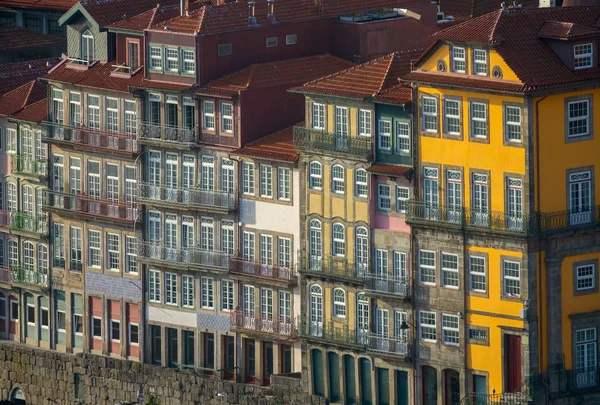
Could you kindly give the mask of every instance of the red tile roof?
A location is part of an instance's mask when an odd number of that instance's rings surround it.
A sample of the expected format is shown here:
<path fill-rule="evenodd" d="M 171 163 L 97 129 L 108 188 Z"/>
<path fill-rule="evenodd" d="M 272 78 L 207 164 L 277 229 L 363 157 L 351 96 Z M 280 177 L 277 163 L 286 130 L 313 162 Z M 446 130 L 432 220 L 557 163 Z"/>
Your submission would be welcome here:
<path fill-rule="evenodd" d="M 311 94 L 316 94 L 359 99 L 363 100 L 368 98 L 377 96 L 380 92 L 398 84 L 398 79 L 410 71 L 411 59 L 422 52 L 422 50 L 403 53 L 396 52 L 373 60 L 306 83 L 301 87 L 294 88 L 292 91 Z"/>
<path fill-rule="evenodd" d="M 299 85 L 313 79 L 336 72 L 354 65 L 350 62 L 328 54 L 320 55 L 252 65 L 244 69 L 210 82 L 199 90 L 197 94 L 231 97 L 244 90 L 269 88 L 279 86 L 289 86 Z"/>
<path fill-rule="evenodd" d="M 118 21 L 108 26 L 109 29 L 118 29 L 128 31 L 142 32 L 143 30 L 148 29 L 152 26 L 161 22 L 172 19 L 180 15 L 180 5 L 178 0 L 163 0 L 153 8 L 142 13 L 123 20 Z M 192 12 L 202 6 L 210 3 L 210 1 L 200 1 L 189 4 L 189 11 Z"/>
<path fill-rule="evenodd" d="M 439 6 L 441 11 L 445 13 L 446 16 L 451 15 L 457 21 L 465 21 L 498 10 L 500 7 L 500 2 L 497 0 L 439 0 Z M 539 0 L 520 0 L 517 2 L 526 8 L 537 8 L 539 4 Z M 507 1 L 507 4 L 512 4 L 512 1 Z"/>
<path fill-rule="evenodd" d="M 475 89 L 490 90 L 504 92 L 519 93 L 526 90 L 526 86 L 519 82 L 513 81 L 496 79 L 477 76 L 467 76 L 463 74 L 452 73 L 427 72 L 418 70 L 405 75 L 404 79 L 411 81 L 425 84 L 440 85 L 446 85 L 473 88 Z"/>
<path fill-rule="evenodd" d="M 0 0 L 0 6 L 18 8 L 41 9 L 54 10 L 67 11 L 74 5 L 79 1 L 77 0 Z"/>
<path fill-rule="evenodd" d="M 8 26 L 0 26 L 0 52 L 16 51 L 18 50 L 57 46 L 59 47 L 66 46 L 66 38 L 42 34 L 24 27 Z"/>
<path fill-rule="evenodd" d="M 376 163 L 367 169 L 368 172 L 376 174 L 380 174 L 384 175 L 411 178 L 413 171 L 412 167 L 408 166 L 397 165 L 389 164 Z"/>
<path fill-rule="evenodd" d="M 7 93 L 0 98 L 0 115 L 8 116 L 14 114 L 24 108 L 25 106 L 33 104 L 47 97 L 47 86 L 38 80 L 34 80 Z"/>
<path fill-rule="evenodd" d="M 86 70 L 75 69 L 68 66 L 68 60 L 66 59 L 41 78 L 50 82 L 54 81 L 71 84 L 83 87 L 111 90 L 121 92 L 130 92 L 129 86 L 139 86 L 143 80 L 143 71 L 141 70 L 136 73 L 129 78 L 115 77 L 111 76 L 112 66 L 116 64 L 114 61 L 102 63 L 100 62 L 94 64 Z"/>
<path fill-rule="evenodd" d="M 492 45 L 505 62 L 523 84 L 519 91 L 529 92 L 545 88 L 565 86 L 577 83 L 583 83 L 592 80 L 600 80 L 600 68 L 573 70 L 562 62 L 558 55 L 553 51 L 544 38 L 537 36 L 547 22 L 560 22 L 579 26 L 575 31 L 582 32 L 584 26 L 587 32 L 594 27 L 600 15 L 600 7 L 552 7 L 535 9 L 511 8 L 501 10 L 473 19 L 438 32 L 433 36 L 437 44 L 441 41 L 484 43 Z M 491 85 L 489 80 L 482 81 L 471 76 L 465 76 L 461 79 L 448 73 L 435 75 L 427 74 L 425 77 L 442 82 L 441 76 L 448 77 L 449 83 L 466 83 L 464 79 L 485 85 L 487 89 L 502 88 L 503 84 Z M 423 74 L 413 72 L 407 78 L 418 80 L 416 75 Z M 425 58 L 425 53 L 415 65 Z M 507 82 L 499 79 L 498 82 Z"/>
<path fill-rule="evenodd" d="M 597 28 L 582 26 L 582 25 L 564 22 L 554 21 L 549 21 L 544 24 L 538 33 L 538 36 L 546 38 L 559 39 L 567 39 L 597 35 L 600 33 Z"/>
<path fill-rule="evenodd" d="M 247 144 L 243 147 L 235 150 L 230 153 L 232 155 L 246 156 L 265 160 L 286 162 L 295 163 L 298 158 L 299 151 L 294 148 L 293 139 L 293 126 L 292 126 Z M 304 122 L 294 125 L 304 127 Z"/>
<path fill-rule="evenodd" d="M 52 58 L 48 59 L 44 59 L 0 65 L 0 96 L 28 82 L 46 74 L 50 69 L 58 63 L 61 60 L 57 58 Z"/>
<path fill-rule="evenodd" d="M 407 83 L 402 83 L 388 89 L 384 90 L 375 96 L 373 100 L 377 102 L 392 104 L 405 104 L 411 102 L 412 98 L 412 87 Z"/>
<path fill-rule="evenodd" d="M 42 121 L 47 119 L 48 113 L 48 108 L 47 97 L 41 100 L 27 106 L 20 111 L 10 116 L 13 117 L 12 118 L 23 121 L 39 123 Z"/>
<path fill-rule="evenodd" d="M 380 9 L 385 8 L 404 7 L 416 4 L 418 0 L 346 0 L 342 1 L 336 0 L 276 0 L 274 13 L 277 20 L 281 23 L 287 23 L 335 17 L 340 15 Z M 249 29 L 256 29 L 248 25 L 248 5 L 246 1 L 220 5 L 206 5 L 184 17 L 179 17 L 154 25 L 153 29 L 162 31 L 166 27 L 171 31 L 192 34 L 196 32 L 203 34 L 208 34 Z M 255 7 L 255 15 L 259 25 L 268 25 L 267 17 L 267 0 L 257 0 Z"/>

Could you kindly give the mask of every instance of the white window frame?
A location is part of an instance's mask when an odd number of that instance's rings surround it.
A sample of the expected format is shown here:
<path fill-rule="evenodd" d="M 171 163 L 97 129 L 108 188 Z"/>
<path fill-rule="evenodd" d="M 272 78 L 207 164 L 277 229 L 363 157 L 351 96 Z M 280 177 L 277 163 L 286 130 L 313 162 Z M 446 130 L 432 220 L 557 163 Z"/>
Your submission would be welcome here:
<path fill-rule="evenodd" d="M 594 290 L 596 287 L 596 281 L 597 277 L 596 272 L 596 266 L 592 263 L 587 263 L 589 264 L 584 264 L 576 266 L 576 285 L 575 287 L 577 291 L 581 291 Z M 591 274 L 586 274 L 580 275 L 580 270 L 585 270 L 591 268 Z M 585 283 L 590 285 L 585 285 L 580 287 L 580 282 Z"/>
<path fill-rule="evenodd" d="M 392 146 L 392 122 L 388 120 L 379 120 L 379 128 L 378 145 L 379 149 L 385 150 L 387 151 L 391 150 Z"/>
<path fill-rule="evenodd" d="M 409 122 L 397 122 L 396 129 L 397 127 L 397 151 L 403 154 L 411 155 L 411 128 Z M 403 148 L 400 146 L 404 143 L 408 144 L 408 148 Z"/>
<path fill-rule="evenodd" d="M 103 331 L 103 321 L 102 317 L 94 316 L 92 316 L 91 333 L 93 339 L 102 339 Z M 94 327 L 94 322 L 95 320 L 99 320 L 100 322 L 100 334 L 99 336 L 95 334 Z"/>
<path fill-rule="evenodd" d="M 459 261 L 458 254 L 456 254 L 445 252 L 441 252 L 441 285 L 447 288 L 458 289 L 460 280 L 459 279 Z M 444 259 L 456 259 L 456 268 L 445 265 L 448 261 Z M 447 276 L 451 276 L 452 274 L 456 279 L 456 285 L 451 283 L 447 283 Z"/>
<path fill-rule="evenodd" d="M 191 75 L 195 74 L 196 69 L 195 52 L 193 49 L 181 49 L 182 67 L 182 73 Z M 191 58 L 190 56 L 191 53 Z"/>
<path fill-rule="evenodd" d="M 148 281 L 149 285 L 148 290 L 148 296 L 149 294 L 148 301 L 150 302 L 157 303 L 161 303 L 161 292 L 162 294 L 161 286 L 162 282 L 161 278 L 162 276 L 159 270 L 150 269 L 149 272 Z"/>
<path fill-rule="evenodd" d="M 171 72 L 175 73 L 179 72 L 179 52 L 178 48 L 166 47 L 164 48 L 165 60 L 165 67 L 167 72 Z"/>
<path fill-rule="evenodd" d="M 346 229 L 344 225 L 340 223 L 334 223 L 332 226 L 332 255 L 339 257 L 345 257 L 346 253 L 345 231 Z M 341 237 L 339 230 L 341 227 Z"/>
<path fill-rule="evenodd" d="M 121 321 L 119 320 L 114 319 L 110 319 L 110 335 L 109 333 L 110 340 L 111 342 L 120 343 L 121 339 Z M 115 339 L 113 336 L 113 326 L 114 324 L 118 324 L 119 330 L 119 335 L 118 339 Z"/>
<path fill-rule="evenodd" d="M 254 163 L 246 162 L 242 162 L 243 176 L 243 194 L 250 195 L 255 195 L 255 167 Z"/>
<path fill-rule="evenodd" d="M 234 126 L 233 115 L 234 113 L 233 108 L 234 108 L 232 103 L 221 103 L 221 130 L 226 133 L 233 133 Z M 225 109 L 230 109 L 230 112 L 226 114 Z"/>
<path fill-rule="evenodd" d="M 194 308 L 194 299 L 195 295 L 194 286 L 195 280 L 193 275 L 189 275 L 181 274 L 181 299 L 182 307 L 187 308 Z"/>
<path fill-rule="evenodd" d="M 266 40 L 266 47 L 268 48 L 277 47 L 278 45 L 278 37 L 274 36 L 276 37 L 267 37 Z"/>
<path fill-rule="evenodd" d="M 160 46 L 152 46 L 151 44 L 149 53 L 150 59 L 150 70 L 157 71 L 162 71 L 163 69 L 163 48 Z"/>
<path fill-rule="evenodd" d="M 456 315 L 442 314 L 442 341 L 444 345 L 458 346 L 460 341 L 460 334 L 459 330 L 460 324 L 459 316 Z M 456 325 L 453 324 L 456 323 Z"/>
<path fill-rule="evenodd" d="M 396 186 L 396 211 L 399 213 L 406 213 L 408 202 L 410 198 L 410 191 L 409 187 L 400 186 Z"/>
<path fill-rule="evenodd" d="M 594 55 L 594 48 L 593 43 L 585 43 L 581 44 L 577 44 L 573 46 L 573 64 L 574 70 L 584 69 L 593 67 Z M 587 48 L 590 48 L 588 53 Z"/>
<path fill-rule="evenodd" d="M 130 345 L 135 346 L 139 346 L 139 331 L 140 331 L 138 323 L 131 323 L 131 321 L 128 325 L 128 341 Z M 132 335 L 131 330 L 132 326 L 134 326 L 138 328 L 137 337 L 138 342 L 133 342 L 131 338 Z"/>
<path fill-rule="evenodd" d="M 311 107 L 312 111 L 312 128 L 321 130 L 325 129 L 325 105 L 320 103 L 315 103 L 313 102 Z"/>
<path fill-rule="evenodd" d="M 287 34 L 286 37 L 286 45 L 293 45 L 297 43 L 297 34 Z"/>
<path fill-rule="evenodd" d="M 309 181 L 309 189 L 322 190 L 322 182 L 323 184 L 322 175 L 323 167 L 321 163 L 315 161 L 311 161 L 308 168 L 310 180 Z M 318 168 L 318 173 L 316 172 Z"/>
<path fill-rule="evenodd" d="M 473 74 L 480 76 L 488 76 L 488 54 L 487 50 L 478 48 L 473 48 Z"/>
<path fill-rule="evenodd" d="M 232 312 L 235 308 L 235 304 L 234 297 L 235 299 L 234 288 L 234 280 L 221 280 L 221 293 L 222 291 L 221 300 L 221 311 Z"/>
<path fill-rule="evenodd" d="M 418 254 L 419 266 L 419 283 L 427 285 L 436 285 L 436 281 L 437 277 L 436 272 L 436 252 L 429 250 L 419 250 Z M 422 260 L 424 252 L 425 253 L 432 256 L 433 260 L 433 264 L 423 264 Z M 433 281 L 429 279 L 423 278 L 426 276 L 431 279 L 431 275 L 427 274 L 427 275 L 422 271 L 425 269 L 429 271 L 433 271 Z M 431 260 L 431 257 L 428 257 L 427 260 Z"/>
<path fill-rule="evenodd" d="M 214 277 L 206 277 L 202 276 L 201 279 L 201 309 L 214 309 Z"/>
<path fill-rule="evenodd" d="M 332 293 L 333 297 L 333 316 L 339 318 L 346 318 L 346 293 L 344 289 L 340 288 L 335 288 Z"/>
<path fill-rule="evenodd" d="M 259 185 L 260 197 L 267 198 L 273 198 L 273 167 L 270 165 L 260 164 L 260 183 Z"/>
<path fill-rule="evenodd" d="M 372 111 L 364 109 L 359 109 L 358 114 L 358 120 L 359 128 L 358 135 L 363 136 L 370 137 L 372 133 Z"/>
<path fill-rule="evenodd" d="M 487 283 L 486 266 L 487 260 L 485 256 L 469 255 L 469 289 L 474 292 L 485 293 L 487 290 Z M 483 260 L 483 267 L 482 271 L 474 268 L 473 260 Z M 474 281 L 474 277 L 478 277 L 483 278 L 484 289 L 476 288 L 473 286 L 477 283 L 480 283 L 480 281 Z M 479 264 L 475 265 L 479 267 Z"/>
<path fill-rule="evenodd" d="M 462 131 L 461 130 L 461 102 L 459 99 L 451 98 L 444 98 L 444 133 L 451 135 L 460 135 Z M 454 130 L 450 130 L 451 126 L 458 126 L 458 131 Z M 456 113 L 449 113 L 449 109 L 456 109 Z"/>
<path fill-rule="evenodd" d="M 120 234 L 107 233 L 107 242 L 106 246 L 107 250 L 107 268 L 111 271 L 120 271 Z M 116 237 L 116 245 L 117 249 L 111 249 L 111 245 L 110 241 L 111 237 Z M 117 267 L 112 266 L 113 262 L 112 258 L 116 258 Z"/>
<path fill-rule="evenodd" d="M 215 129 L 215 100 L 203 100 L 203 129 L 214 131 Z"/>
<path fill-rule="evenodd" d="M 460 47 L 452 46 L 452 71 L 458 73 L 466 73 L 467 66 L 466 65 L 466 50 L 464 47 Z M 462 53 L 462 56 L 459 54 Z"/>
<path fill-rule="evenodd" d="M 567 109 L 568 121 L 567 125 L 568 131 L 567 138 L 576 138 L 588 136 L 590 135 L 591 123 L 590 108 L 591 106 L 590 99 L 580 99 L 568 102 L 567 105 Z M 571 106 L 579 104 L 585 104 L 585 108 L 587 112 L 587 114 L 579 116 L 571 116 Z M 586 130 L 582 133 L 571 133 L 571 122 L 579 122 L 581 121 L 585 122 L 585 126 Z"/>
<path fill-rule="evenodd" d="M 437 342 L 437 321 L 435 312 L 427 311 L 419 311 L 419 336 L 420 340 L 427 342 Z M 433 335 L 434 338 L 429 337 L 425 337 L 426 329 L 429 334 Z M 433 320 L 433 323 L 430 321 Z"/>
<path fill-rule="evenodd" d="M 422 96 L 421 101 L 422 130 L 428 133 L 439 133 L 438 107 L 438 102 L 437 98 L 428 96 Z M 427 102 L 433 102 L 433 105 L 426 106 Z M 435 124 L 435 129 L 432 124 L 430 126 L 431 122 Z M 435 121 L 430 121 L 433 119 Z"/>
<path fill-rule="evenodd" d="M 521 263 L 517 261 L 511 260 L 502 260 L 503 293 L 504 296 L 517 297 L 521 297 L 521 283 L 520 279 L 521 273 Z M 516 264 L 518 268 L 519 273 L 517 277 L 513 276 L 507 276 L 506 271 L 506 264 Z M 509 288 L 515 288 L 515 286 L 510 286 L 506 283 L 509 281 L 516 282 L 519 290 L 519 294 L 509 293 Z"/>
<path fill-rule="evenodd" d="M 470 101 L 470 105 L 471 133 L 472 137 L 480 139 L 487 139 L 488 133 L 487 135 L 488 130 L 487 128 L 488 104 L 474 101 Z M 475 106 L 479 107 L 483 107 L 484 118 L 475 116 Z M 484 134 L 479 133 L 479 128 L 483 128 Z M 479 127 L 482 123 L 484 127 Z"/>
<path fill-rule="evenodd" d="M 377 209 L 381 211 L 391 211 L 391 185 L 383 183 L 379 183 L 377 186 Z M 383 203 L 386 202 L 388 203 Z"/>
<path fill-rule="evenodd" d="M 278 175 L 278 199 L 288 201 L 291 199 L 291 169 L 286 167 L 280 167 L 277 169 Z"/>
<path fill-rule="evenodd" d="M 331 181 L 332 185 L 331 190 L 336 194 L 345 194 L 345 170 L 343 166 L 339 165 L 333 165 L 331 169 L 332 179 Z M 338 169 L 341 169 L 341 177 L 339 173 L 335 174 Z"/>
<path fill-rule="evenodd" d="M 366 198 L 368 197 L 368 174 L 366 170 L 361 168 L 357 168 L 359 169 L 355 169 L 355 195 L 359 197 Z"/>
<path fill-rule="evenodd" d="M 101 231 L 90 229 L 88 231 L 88 266 L 95 268 L 101 268 L 102 262 L 101 245 L 101 241 L 102 237 L 101 235 Z M 95 257 L 97 254 L 97 263 Z M 92 233 L 94 235 L 92 238 Z"/>
<path fill-rule="evenodd" d="M 522 120 L 522 108 L 518 106 L 512 105 L 505 105 L 504 108 L 504 119 L 505 133 L 506 141 L 512 143 L 522 143 L 522 128 L 521 124 Z M 509 110 L 513 109 L 519 113 L 519 122 L 509 120 Z M 518 128 L 518 132 L 519 136 L 516 138 L 510 134 L 509 127 L 514 129 Z"/>
<path fill-rule="evenodd" d="M 177 273 L 166 272 L 164 273 L 165 279 L 165 304 L 172 306 L 177 306 L 178 299 L 177 298 L 178 293 L 177 292 L 178 288 L 177 283 Z"/>

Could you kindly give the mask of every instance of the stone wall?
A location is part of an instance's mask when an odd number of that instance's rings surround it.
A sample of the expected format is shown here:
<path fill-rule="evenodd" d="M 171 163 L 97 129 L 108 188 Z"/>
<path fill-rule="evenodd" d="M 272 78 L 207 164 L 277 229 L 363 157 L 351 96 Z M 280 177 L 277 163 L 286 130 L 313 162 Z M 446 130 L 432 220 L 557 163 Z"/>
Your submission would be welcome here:
<path fill-rule="evenodd" d="M 151 394 L 159 400 L 161 405 L 214 404 L 265 405 L 299 405 L 312 404 L 317 405 L 326 403 L 320 398 L 309 396 L 303 392 L 299 379 L 294 376 L 273 377 L 274 383 L 269 389 L 243 384 L 221 381 L 215 378 L 202 376 L 193 371 L 162 368 L 157 366 L 87 354 L 66 354 L 38 349 L 10 342 L 0 342 L 0 401 L 9 399 L 15 389 L 19 389 L 24 393 L 27 405 L 75 404 L 114 405 L 118 403 L 135 402 L 139 390 L 146 398 Z"/>

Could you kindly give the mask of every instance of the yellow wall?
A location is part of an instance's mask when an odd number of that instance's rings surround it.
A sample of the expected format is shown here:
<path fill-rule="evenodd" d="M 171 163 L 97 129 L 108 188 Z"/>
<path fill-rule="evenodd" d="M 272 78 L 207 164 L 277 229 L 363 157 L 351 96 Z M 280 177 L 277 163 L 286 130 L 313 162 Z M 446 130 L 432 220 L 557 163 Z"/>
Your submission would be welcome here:
<path fill-rule="evenodd" d="M 312 128 L 312 103 L 325 104 L 326 108 L 325 119 L 326 132 L 335 133 L 335 106 L 344 107 L 348 108 L 348 130 L 350 136 L 358 136 L 358 113 L 360 109 L 371 110 L 372 128 L 372 134 L 374 134 L 376 125 L 375 116 L 374 105 L 371 103 L 362 102 L 357 100 L 340 100 L 332 104 L 327 103 L 321 99 L 314 99 L 310 97 L 306 97 L 305 116 L 306 125 L 308 128 Z"/>

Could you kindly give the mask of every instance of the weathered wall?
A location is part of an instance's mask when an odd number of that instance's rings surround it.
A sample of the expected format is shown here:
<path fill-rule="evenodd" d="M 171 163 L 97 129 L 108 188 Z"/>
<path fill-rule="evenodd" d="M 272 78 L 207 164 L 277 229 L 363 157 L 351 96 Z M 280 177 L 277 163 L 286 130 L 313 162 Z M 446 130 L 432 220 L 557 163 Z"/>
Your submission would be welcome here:
<path fill-rule="evenodd" d="M 24 392 L 27 405 L 75 404 L 113 405 L 135 401 L 139 389 L 146 396 L 152 394 L 159 399 L 161 405 L 216 404 L 265 405 L 288 404 L 292 405 L 321 404 L 320 399 L 307 396 L 302 390 L 297 378 L 276 377 L 276 383 L 269 389 L 223 381 L 198 375 L 196 372 L 162 368 L 157 366 L 87 354 L 72 355 L 37 349 L 9 342 L 0 342 L 0 401 L 8 400 L 14 389 L 19 388 Z"/>

